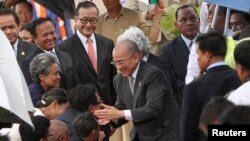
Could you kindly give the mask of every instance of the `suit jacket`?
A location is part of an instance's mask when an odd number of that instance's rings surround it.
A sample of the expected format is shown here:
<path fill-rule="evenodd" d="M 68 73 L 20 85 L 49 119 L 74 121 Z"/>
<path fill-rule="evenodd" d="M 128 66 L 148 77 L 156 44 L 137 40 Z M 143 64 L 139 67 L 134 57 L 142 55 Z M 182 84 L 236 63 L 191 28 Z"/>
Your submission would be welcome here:
<path fill-rule="evenodd" d="M 147 63 L 142 61 L 140 64 L 138 72 L 136 77 L 133 97 L 130 90 L 129 83 L 127 78 L 123 77 L 119 74 L 115 76 L 114 81 L 114 86 L 117 93 L 117 98 L 116 107 L 119 109 L 130 109 L 132 116 L 133 120 L 134 128 L 131 132 L 131 137 L 133 141 L 135 141 L 136 137 L 141 141 L 167 141 L 165 140 L 177 141 L 179 137 L 178 131 L 179 123 L 179 116 L 178 107 L 171 92 L 170 94 L 167 90 L 164 74 L 156 67 Z M 117 123 L 113 123 L 113 126 L 120 126 L 127 121 L 120 119 Z"/>
<path fill-rule="evenodd" d="M 71 58 L 69 54 L 60 50 L 55 49 L 55 52 L 60 64 L 61 72 L 60 71 L 61 76 L 61 80 L 60 87 L 65 89 L 69 89 L 73 87 L 73 64 Z M 36 47 L 34 51 L 26 58 L 25 59 L 22 64 L 22 70 L 26 81 L 29 86 L 32 82 L 33 84 L 33 80 L 32 80 L 29 68 L 30 68 L 30 63 L 35 56 L 41 53 L 44 53 L 44 51 L 37 47 Z"/>
<path fill-rule="evenodd" d="M 205 137 L 198 128 L 198 125 L 201 112 L 205 105 L 212 97 L 217 96 L 223 96 L 225 95 L 232 90 L 236 89 L 240 85 L 240 81 L 235 71 L 228 66 L 226 65 L 221 65 L 223 66 L 219 66 L 211 68 L 207 70 L 206 74 L 195 80 L 186 86 L 184 91 L 183 98 L 183 104 L 181 114 L 182 112 L 181 121 L 181 141 L 196 141 L 200 140 L 200 141 L 204 140 L 205 141 L 206 139 Z"/>
<path fill-rule="evenodd" d="M 150 53 L 148 58 L 147 63 L 154 65 L 161 69 L 165 75 L 167 80 L 167 85 L 172 92 L 177 103 L 180 110 L 182 103 L 182 99 L 180 95 L 178 93 L 178 88 L 175 76 L 174 77 L 174 73 L 170 66 L 168 61 L 166 61 L 166 58 L 164 59 L 160 57 L 153 55 L 155 54 Z"/>
<path fill-rule="evenodd" d="M 25 57 L 27 57 L 36 47 L 36 45 L 31 43 L 26 42 L 21 40 L 18 40 L 17 50 L 17 54 L 16 58 L 17 56 L 17 61 L 20 67 L 21 67 L 23 61 Z"/>
<path fill-rule="evenodd" d="M 92 64 L 84 47 L 76 33 L 74 35 L 63 42 L 57 46 L 58 49 L 66 52 L 69 53 L 72 58 L 73 62 L 74 70 L 74 87 L 78 84 L 82 84 L 93 83 L 98 87 L 100 96 L 104 102 L 110 104 L 114 104 L 116 97 L 112 83 L 113 78 L 116 73 L 115 67 L 111 65 L 112 57 L 112 51 L 114 47 L 114 45 L 113 41 L 107 38 L 100 35 L 96 34 L 95 35 L 97 50 L 97 73 L 92 65 Z"/>
<path fill-rule="evenodd" d="M 45 91 L 40 84 L 36 83 L 32 83 L 28 88 L 30 93 L 33 104 L 36 105 L 39 100 L 41 100 L 42 95 L 46 92 Z"/>
<path fill-rule="evenodd" d="M 176 78 L 179 92 L 179 93 L 182 97 L 183 90 L 185 85 L 185 78 L 187 71 L 188 57 L 190 52 L 184 41 L 181 36 L 182 35 L 179 35 L 169 43 L 162 47 L 160 53 L 160 57 L 166 58 L 169 62 L 170 66 L 172 69 Z"/>

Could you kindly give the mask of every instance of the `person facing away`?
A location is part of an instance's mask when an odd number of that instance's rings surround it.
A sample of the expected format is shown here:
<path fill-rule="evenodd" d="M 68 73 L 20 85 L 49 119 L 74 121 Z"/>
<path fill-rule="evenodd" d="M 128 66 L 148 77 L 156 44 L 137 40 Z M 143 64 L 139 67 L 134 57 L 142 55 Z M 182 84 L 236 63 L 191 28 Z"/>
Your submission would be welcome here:
<path fill-rule="evenodd" d="M 206 136 L 208 136 L 208 125 L 212 125 L 219 124 L 219 118 L 222 114 L 223 112 L 232 107 L 235 106 L 235 105 L 224 97 L 213 97 L 206 103 L 201 113 L 199 123 L 199 127 Z"/>
<path fill-rule="evenodd" d="M 250 75 L 250 43 L 249 39 L 238 44 L 234 52 L 234 56 L 236 64 L 236 71 L 240 79 L 243 84 L 229 95 L 227 99 L 231 101 L 237 105 L 250 105 L 250 101 L 249 99 L 250 93 L 249 95 Z"/>
<path fill-rule="evenodd" d="M 77 136 L 81 139 L 77 141 L 102 141 L 102 140 L 99 135 L 100 134 L 100 130 L 99 132 L 100 127 L 96 119 L 90 112 L 87 111 L 77 116 L 75 120 L 73 121 L 73 125 L 76 136 Z M 71 141 L 75 141 L 74 139 Z"/>
<path fill-rule="evenodd" d="M 102 104 L 101 105 L 104 109 L 95 111 L 95 115 L 101 120 L 110 120 L 113 127 L 118 127 L 127 122 L 128 120 L 133 122 L 134 127 L 131 131 L 130 137 L 132 141 L 153 141 L 178 140 L 179 136 L 178 134 L 179 118 L 178 107 L 171 93 L 167 92 L 166 84 L 165 80 L 164 75 L 158 68 L 143 61 L 141 61 L 140 51 L 137 46 L 133 41 L 129 40 L 123 40 L 117 44 L 113 51 L 113 63 L 116 67 L 119 74 L 116 75 L 114 79 L 114 86 L 117 93 L 117 99 L 115 107 Z"/>
<path fill-rule="evenodd" d="M 50 120 L 50 124 L 49 131 L 47 138 L 47 141 L 71 141 L 70 138 L 70 133 L 68 128 L 66 124 L 63 122 L 59 120 L 53 119 L 55 120 Z"/>
<path fill-rule="evenodd" d="M 19 39 L 18 38 L 20 22 L 18 17 L 14 10 L 3 8 L 1 9 L 0 10 L 0 27 L 8 39 L 11 44 L 19 65 L 20 67 L 22 64 L 22 63 L 27 56 L 37 47 L 33 44 L 25 42 Z"/>
<path fill-rule="evenodd" d="M 198 36 L 196 40 L 198 46 L 197 51 L 198 57 L 197 59 L 201 72 L 205 74 L 193 81 L 186 86 L 184 90 L 183 97 L 183 103 L 181 113 L 182 113 L 181 118 L 181 141 L 197 141 L 208 140 L 201 132 L 198 128 L 199 123 L 199 119 L 201 112 L 205 105 L 209 100 L 211 98 L 215 96 L 225 96 L 229 91 L 236 89 L 240 85 L 240 81 L 235 71 L 225 64 L 224 60 L 226 53 L 227 49 L 226 42 L 226 38 L 218 32 L 209 32 L 209 33 Z"/>

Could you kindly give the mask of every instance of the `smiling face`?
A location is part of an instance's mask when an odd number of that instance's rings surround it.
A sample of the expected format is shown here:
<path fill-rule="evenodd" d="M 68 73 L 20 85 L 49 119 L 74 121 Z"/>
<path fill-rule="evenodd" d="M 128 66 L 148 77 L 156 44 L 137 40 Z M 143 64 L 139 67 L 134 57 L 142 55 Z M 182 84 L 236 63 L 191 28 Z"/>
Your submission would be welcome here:
<path fill-rule="evenodd" d="M 57 63 L 53 63 L 55 64 L 52 64 L 49 70 L 49 73 L 45 75 L 46 74 L 43 74 L 39 75 L 40 80 L 43 85 L 41 86 L 45 86 L 48 90 L 52 88 L 59 88 L 60 84 L 61 77 L 59 71 L 60 73 L 60 71 L 59 67 Z"/>
<path fill-rule="evenodd" d="M 1 16 L 0 17 L 0 27 L 1 29 L 5 34 L 12 45 L 15 43 L 18 37 L 19 29 L 19 27 L 16 22 L 13 16 L 14 15 L 3 15 Z"/>
<path fill-rule="evenodd" d="M 199 31 L 199 19 L 196 13 L 192 7 L 188 7 L 186 8 L 180 9 L 177 14 L 176 24 L 175 22 L 176 27 L 183 35 L 191 40 L 194 39 Z"/>
<path fill-rule="evenodd" d="M 39 47 L 43 49 L 43 50 L 50 51 L 53 49 L 56 43 L 56 33 L 54 24 L 50 21 L 46 21 L 46 22 L 40 24 L 36 26 L 36 33 L 37 35 L 33 38 L 36 44 L 40 46 Z"/>
<path fill-rule="evenodd" d="M 130 53 L 127 48 L 127 44 L 125 43 L 118 43 L 116 48 L 113 51 L 113 62 L 116 67 L 118 72 L 124 77 L 131 76 L 135 70 L 140 60 L 140 54 L 138 53 Z"/>
<path fill-rule="evenodd" d="M 92 33 L 96 30 L 97 23 L 91 23 L 89 20 L 86 24 L 82 23 L 80 19 L 86 18 L 90 19 L 93 18 L 91 19 L 95 18 L 98 19 L 98 12 L 96 8 L 95 7 L 91 7 L 89 8 L 80 8 L 78 12 L 78 16 L 75 16 L 75 20 L 76 26 L 80 33 L 86 37 L 90 37 Z"/>
<path fill-rule="evenodd" d="M 26 3 L 18 3 L 15 7 L 15 11 L 17 14 L 20 21 L 20 25 L 21 27 L 32 22 L 32 11 L 28 6 Z"/>

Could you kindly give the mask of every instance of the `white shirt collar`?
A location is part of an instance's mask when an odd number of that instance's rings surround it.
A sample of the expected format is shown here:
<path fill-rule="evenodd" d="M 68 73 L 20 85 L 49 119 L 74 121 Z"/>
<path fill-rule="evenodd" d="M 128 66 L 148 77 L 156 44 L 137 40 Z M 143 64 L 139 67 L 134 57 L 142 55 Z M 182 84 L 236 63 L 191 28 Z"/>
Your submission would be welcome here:
<path fill-rule="evenodd" d="M 81 41 L 83 46 L 84 46 L 85 49 L 88 54 L 88 47 L 87 40 L 88 38 L 80 33 L 78 29 L 76 32 L 76 33 Z M 95 55 L 97 58 L 97 50 L 95 37 L 93 32 L 90 37 L 92 39 Z"/>
<path fill-rule="evenodd" d="M 55 49 L 53 47 L 52 51 L 47 51 L 39 47 L 39 48 L 45 52 L 46 53 L 52 53 L 56 54 Z"/>
<path fill-rule="evenodd" d="M 181 36 L 185 43 L 188 48 L 191 42 L 192 41 L 193 41 L 193 44 L 197 36 L 192 40 L 188 39 L 189 38 L 186 38 L 182 33 Z M 198 34 L 197 33 L 197 35 L 198 35 Z"/>
<path fill-rule="evenodd" d="M 139 69 L 140 63 L 141 62 L 139 62 L 135 70 L 132 75 L 132 76 L 134 79 L 135 80 L 136 80 L 136 77 Z M 136 81 L 134 81 L 134 82 L 135 82 Z"/>
<path fill-rule="evenodd" d="M 207 69 L 207 70 L 211 68 L 219 66 L 225 65 L 227 64 L 223 61 L 219 62 L 217 62 L 209 65 Z"/>
<path fill-rule="evenodd" d="M 12 46 L 14 47 L 15 51 L 17 51 L 18 45 L 18 38 L 16 41 Z"/>

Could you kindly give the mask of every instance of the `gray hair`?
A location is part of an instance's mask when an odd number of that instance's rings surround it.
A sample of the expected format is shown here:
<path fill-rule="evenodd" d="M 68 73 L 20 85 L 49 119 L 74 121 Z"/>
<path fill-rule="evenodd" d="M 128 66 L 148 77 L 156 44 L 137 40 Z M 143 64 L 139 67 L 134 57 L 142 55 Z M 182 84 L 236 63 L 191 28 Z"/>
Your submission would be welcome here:
<path fill-rule="evenodd" d="M 59 64 L 57 57 L 54 54 L 50 53 L 43 53 L 39 54 L 33 58 L 30 64 L 30 72 L 33 82 L 40 83 L 39 75 L 41 74 L 46 75 L 48 75 L 50 71 L 51 66 L 56 63 L 56 64 L 60 65 Z"/>
<path fill-rule="evenodd" d="M 138 28 L 134 26 L 131 26 L 129 29 L 125 30 L 126 31 L 117 38 L 117 43 L 119 43 L 121 41 L 126 40 L 130 40 L 136 43 L 140 51 L 141 52 L 146 56 L 148 57 L 149 53 L 149 41 L 148 39 L 143 32 L 143 31 Z"/>

